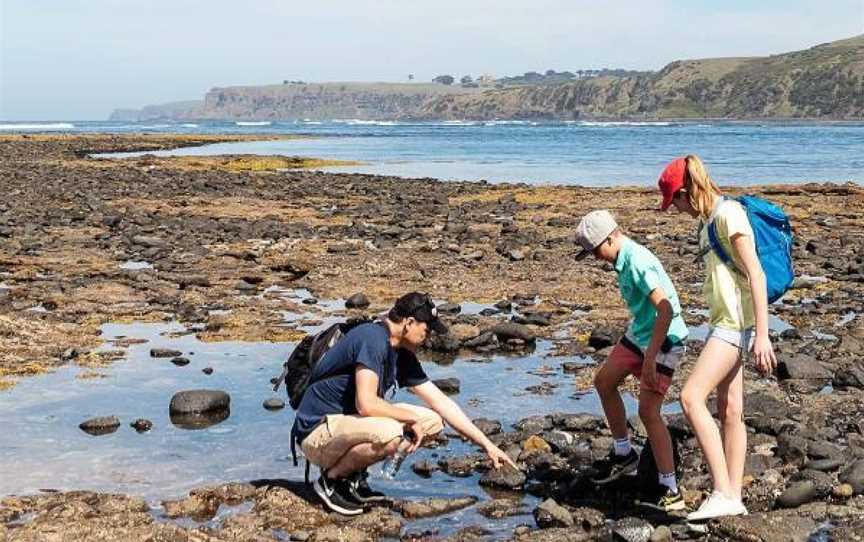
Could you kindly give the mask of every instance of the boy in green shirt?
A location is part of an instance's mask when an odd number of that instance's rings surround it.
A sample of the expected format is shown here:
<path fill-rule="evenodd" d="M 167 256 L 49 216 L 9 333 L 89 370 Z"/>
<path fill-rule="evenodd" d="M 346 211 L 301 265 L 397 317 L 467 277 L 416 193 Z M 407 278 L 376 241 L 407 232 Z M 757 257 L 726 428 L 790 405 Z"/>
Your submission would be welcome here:
<path fill-rule="evenodd" d="M 614 448 L 600 466 L 600 472 L 595 478 L 595 483 L 604 484 L 636 471 L 640 457 L 631 445 L 624 406 L 618 387 L 630 373 L 640 380 L 639 415 L 646 428 L 659 473 L 656 495 L 639 503 L 665 512 L 685 509 L 685 503 L 677 487 L 671 438 L 660 411 L 674 372 L 685 351 L 684 344 L 688 331 L 681 315 L 680 303 L 675 289 L 659 260 L 649 250 L 623 234 L 611 214 L 605 210 L 596 210 L 584 216 L 577 229 L 576 240 L 583 248 L 577 259 L 593 254 L 596 258 L 612 263 L 618 276 L 619 290 L 632 316 L 626 332 L 595 376 L 594 382 L 614 439 Z"/>

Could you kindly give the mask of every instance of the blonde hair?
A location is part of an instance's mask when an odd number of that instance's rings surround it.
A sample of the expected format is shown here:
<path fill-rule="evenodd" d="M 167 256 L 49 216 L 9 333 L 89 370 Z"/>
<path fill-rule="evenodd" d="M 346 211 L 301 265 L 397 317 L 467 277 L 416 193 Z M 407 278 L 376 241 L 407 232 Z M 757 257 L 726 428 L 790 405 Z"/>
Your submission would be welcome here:
<path fill-rule="evenodd" d="M 709 175 L 705 166 L 701 159 L 695 155 L 688 155 L 685 157 L 686 169 L 684 177 L 684 188 L 690 203 L 704 220 L 709 218 L 715 202 L 715 199 L 721 196 L 721 191 Z"/>

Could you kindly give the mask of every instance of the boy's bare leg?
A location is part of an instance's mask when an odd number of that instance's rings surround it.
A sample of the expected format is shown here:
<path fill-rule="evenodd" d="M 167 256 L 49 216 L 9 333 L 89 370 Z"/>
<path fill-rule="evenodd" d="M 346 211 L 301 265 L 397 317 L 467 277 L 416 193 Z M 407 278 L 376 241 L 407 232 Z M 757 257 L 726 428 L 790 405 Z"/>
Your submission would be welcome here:
<path fill-rule="evenodd" d="M 607 361 L 600 368 L 594 378 L 594 384 L 601 401 L 602 407 L 614 439 L 622 439 L 627 438 L 629 433 L 627 427 L 626 411 L 618 387 L 630 372 L 627 368 L 613 365 Z"/>
<path fill-rule="evenodd" d="M 642 387 L 640 391 L 639 404 L 639 415 L 647 431 L 656 464 L 660 473 L 667 474 L 674 472 L 674 459 L 671 437 L 660 412 L 665 395 Z"/>

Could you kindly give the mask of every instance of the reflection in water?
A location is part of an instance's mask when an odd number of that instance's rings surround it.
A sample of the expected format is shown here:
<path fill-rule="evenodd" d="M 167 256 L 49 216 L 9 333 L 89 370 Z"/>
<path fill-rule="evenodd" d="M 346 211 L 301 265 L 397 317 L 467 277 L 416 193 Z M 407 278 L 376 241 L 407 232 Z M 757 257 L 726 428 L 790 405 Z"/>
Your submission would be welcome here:
<path fill-rule="evenodd" d="M 177 413 L 171 412 L 169 415 L 171 423 L 175 426 L 183 429 L 194 430 L 204 429 L 220 423 L 229 418 L 230 414 L 230 408 L 217 411 L 211 411 L 199 413 Z"/>

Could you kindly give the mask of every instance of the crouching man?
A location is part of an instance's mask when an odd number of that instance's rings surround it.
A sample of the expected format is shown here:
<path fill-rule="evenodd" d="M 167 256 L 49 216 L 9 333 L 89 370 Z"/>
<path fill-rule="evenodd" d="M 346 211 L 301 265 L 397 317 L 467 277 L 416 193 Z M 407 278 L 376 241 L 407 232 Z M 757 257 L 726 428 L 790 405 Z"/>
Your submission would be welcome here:
<path fill-rule="evenodd" d="M 400 297 L 384 319 L 355 327 L 314 366 L 309 385 L 299 406 L 292 431 L 307 460 L 319 466 L 321 473 L 313 488 L 328 508 L 344 515 L 362 514 L 364 504 L 385 498 L 383 494 L 371 489 L 366 480 L 368 467 L 397 453 L 411 453 L 421 445 L 424 439 L 442 431 L 444 422 L 485 450 L 496 469 L 505 463 L 515 467 L 511 459 L 488 439 L 470 420 L 458 405 L 437 388 L 427 377 L 414 353 L 430 332 L 446 333 L 448 328 L 439 320 L 433 301 L 426 295 L 414 292 Z M 384 399 L 396 385 L 410 390 L 426 404 L 428 408 L 402 403 L 391 403 Z"/>

